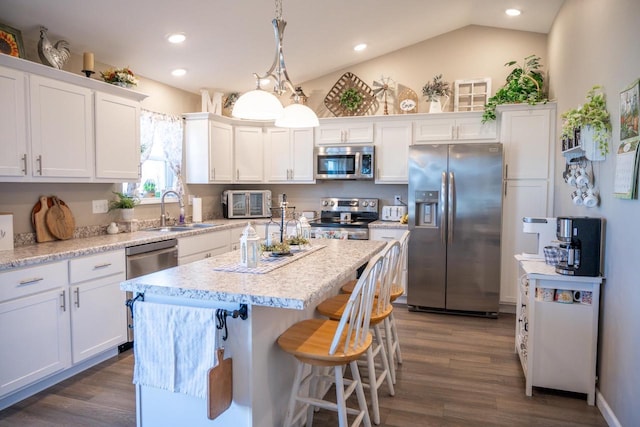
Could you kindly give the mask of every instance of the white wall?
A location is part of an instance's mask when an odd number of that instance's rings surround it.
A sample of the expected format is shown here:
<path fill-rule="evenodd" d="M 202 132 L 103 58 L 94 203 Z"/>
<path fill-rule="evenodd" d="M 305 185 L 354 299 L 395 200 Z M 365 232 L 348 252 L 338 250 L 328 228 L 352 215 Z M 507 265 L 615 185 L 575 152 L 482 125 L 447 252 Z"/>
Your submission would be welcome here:
<path fill-rule="evenodd" d="M 606 160 L 596 167 L 597 183 L 601 191 L 601 206 L 594 210 L 574 206 L 569 199 L 570 188 L 560 178 L 565 163 L 556 144 L 556 162 L 555 215 L 580 215 L 605 217 L 606 221 L 605 283 L 602 291 L 600 332 L 598 362 L 599 390 L 622 426 L 640 426 L 640 370 L 638 366 L 640 359 L 640 288 L 639 284 L 640 200 L 618 200 L 611 195 L 616 162 L 614 155 L 609 155 Z M 549 65 L 552 96 L 558 99 L 558 113 L 581 104 L 587 91 L 595 84 L 603 85 L 606 91 L 607 105 L 612 118 L 613 136 L 611 147 L 615 150 L 619 144 L 619 92 L 640 76 L 640 51 L 637 44 L 640 39 L 640 3 L 636 0 L 567 0 L 556 19 L 549 37 Z"/>

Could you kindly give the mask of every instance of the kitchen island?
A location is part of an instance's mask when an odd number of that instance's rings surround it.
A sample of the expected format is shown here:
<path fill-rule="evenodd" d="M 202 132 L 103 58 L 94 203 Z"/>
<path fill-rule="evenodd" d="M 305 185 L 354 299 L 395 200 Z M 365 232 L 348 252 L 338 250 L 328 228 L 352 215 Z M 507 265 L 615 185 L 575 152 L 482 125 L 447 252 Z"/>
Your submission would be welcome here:
<path fill-rule="evenodd" d="M 354 276 L 356 270 L 384 247 L 385 241 L 312 240 L 312 249 L 279 267 L 264 273 L 221 271 L 240 261 L 238 251 L 126 281 L 121 284 L 121 289 L 144 295 L 144 303 L 158 303 L 176 306 L 236 310 L 243 304 L 247 305 L 248 316 L 246 320 L 228 318 L 228 341 L 218 342 L 225 347 L 225 358 L 231 357 L 233 361 L 233 402 L 225 412 L 214 420 L 207 419 L 207 401 L 201 398 L 151 387 L 136 385 L 137 426 L 260 426 L 269 427 L 282 425 L 293 379 L 293 360 L 277 346 L 276 339 L 284 330 L 297 321 L 315 316 L 315 306 L 326 297 L 336 294 L 341 284 Z M 206 371 L 191 374 L 206 376 Z"/>

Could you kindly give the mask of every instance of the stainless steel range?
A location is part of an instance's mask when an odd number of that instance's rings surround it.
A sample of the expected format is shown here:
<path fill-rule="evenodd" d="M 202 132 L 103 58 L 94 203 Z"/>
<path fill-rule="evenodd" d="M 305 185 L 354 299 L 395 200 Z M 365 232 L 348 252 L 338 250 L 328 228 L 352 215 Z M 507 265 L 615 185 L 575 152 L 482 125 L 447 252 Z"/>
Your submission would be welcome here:
<path fill-rule="evenodd" d="M 369 240 L 369 234 L 368 223 L 378 220 L 378 199 L 346 198 L 321 198 L 322 211 L 319 218 L 310 222 L 312 237 L 321 238 L 331 238 L 361 240 Z"/>

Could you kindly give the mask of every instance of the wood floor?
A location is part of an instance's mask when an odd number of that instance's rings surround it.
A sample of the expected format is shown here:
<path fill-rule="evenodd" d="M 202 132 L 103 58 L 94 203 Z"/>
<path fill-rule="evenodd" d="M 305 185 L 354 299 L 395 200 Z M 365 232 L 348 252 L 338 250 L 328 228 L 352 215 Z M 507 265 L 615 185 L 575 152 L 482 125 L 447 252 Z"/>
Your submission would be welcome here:
<path fill-rule="evenodd" d="M 385 385 L 381 390 L 381 425 L 398 427 L 417 426 L 460 427 L 479 426 L 607 426 L 597 407 L 587 405 L 584 396 L 569 395 L 535 388 L 533 398 L 524 396 L 524 378 L 516 356 L 513 351 L 514 333 L 514 315 L 502 315 L 497 319 L 489 319 L 449 315 L 408 312 L 404 307 L 397 307 L 395 311 L 398 323 L 404 361 L 398 372 L 395 397 L 388 396 Z M 135 426 L 135 397 L 131 380 L 134 355 L 129 351 L 117 357 L 0 412 L 0 426 L 41 427 L 130 427 Z M 335 414 L 328 411 L 321 411 L 314 416 L 314 427 L 333 427 L 337 425 Z"/>

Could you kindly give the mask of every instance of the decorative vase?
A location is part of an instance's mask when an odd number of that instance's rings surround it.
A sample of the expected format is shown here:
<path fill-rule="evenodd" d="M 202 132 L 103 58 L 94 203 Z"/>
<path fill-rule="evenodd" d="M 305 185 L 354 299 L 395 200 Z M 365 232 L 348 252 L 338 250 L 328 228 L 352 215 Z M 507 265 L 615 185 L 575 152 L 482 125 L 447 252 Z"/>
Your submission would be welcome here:
<path fill-rule="evenodd" d="M 429 102 L 429 113 L 441 113 L 442 111 L 442 106 L 440 100 L 435 98 L 432 98 Z"/>
<path fill-rule="evenodd" d="M 113 82 L 112 84 L 122 87 L 127 88 L 131 88 L 132 86 L 132 84 L 124 82 Z"/>
<path fill-rule="evenodd" d="M 126 221 L 129 222 L 133 220 L 134 218 L 134 208 L 129 208 L 131 209 L 120 209 L 120 216 L 122 221 Z"/>

